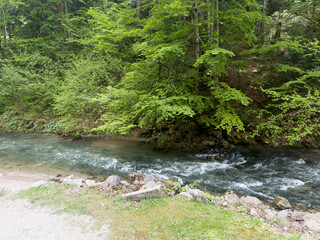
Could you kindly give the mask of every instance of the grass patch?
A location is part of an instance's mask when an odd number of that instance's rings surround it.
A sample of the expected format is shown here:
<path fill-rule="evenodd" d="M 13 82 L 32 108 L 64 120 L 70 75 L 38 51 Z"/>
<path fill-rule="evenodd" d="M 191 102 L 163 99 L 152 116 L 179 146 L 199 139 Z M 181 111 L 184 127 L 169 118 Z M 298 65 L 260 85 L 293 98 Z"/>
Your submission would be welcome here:
<path fill-rule="evenodd" d="M 112 239 L 198 239 L 266 239 L 270 240 L 275 239 L 301 239 L 297 234 L 284 235 L 280 235 L 271 231 L 269 226 L 254 218 L 228 210 L 224 210 L 219 207 L 192 201 L 187 202 L 182 198 L 178 197 L 168 198 L 170 197 L 154 198 L 140 201 L 140 203 L 124 201 L 119 198 L 111 198 L 100 192 L 94 189 L 83 189 L 79 194 L 70 194 L 72 187 L 58 184 L 39 188 L 34 188 L 21 192 L 19 196 L 28 198 L 31 202 L 42 205 L 48 205 L 54 207 L 58 212 L 62 212 L 82 214 L 88 214 L 92 216 L 102 224 L 109 223 L 113 232 Z"/>
<path fill-rule="evenodd" d="M 0 197 L 2 197 L 6 195 L 7 193 L 8 192 L 4 189 L 0 189 Z"/>

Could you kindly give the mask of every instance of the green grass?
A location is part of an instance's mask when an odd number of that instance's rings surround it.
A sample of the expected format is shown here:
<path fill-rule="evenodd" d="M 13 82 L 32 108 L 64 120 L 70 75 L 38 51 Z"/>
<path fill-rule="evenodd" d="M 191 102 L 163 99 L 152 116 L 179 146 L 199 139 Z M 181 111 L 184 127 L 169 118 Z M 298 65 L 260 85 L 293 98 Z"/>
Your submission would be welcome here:
<path fill-rule="evenodd" d="M 0 197 L 2 197 L 6 195 L 7 193 L 8 192 L 4 189 L 0 189 Z"/>
<path fill-rule="evenodd" d="M 70 195 L 65 193 L 72 187 L 61 185 L 41 187 L 43 188 L 34 188 L 20 193 L 19 197 L 26 197 L 33 203 L 52 206 L 59 212 L 64 212 L 78 214 L 88 214 L 94 217 L 101 224 L 107 223 L 111 225 L 112 235 L 111 239 L 182 239 L 253 239 L 266 239 L 270 240 L 277 239 L 301 239 L 297 234 L 283 235 L 278 234 L 271 231 L 269 226 L 254 218 L 228 210 L 224 210 L 217 206 L 210 205 L 191 201 L 187 202 L 182 197 L 175 197 L 171 198 L 167 197 L 155 198 L 144 200 L 137 203 L 124 201 L 119 198 L 114 199 L 107 197 L 102 193 L 94 189 L 86 189 L 79 194 Z"/>

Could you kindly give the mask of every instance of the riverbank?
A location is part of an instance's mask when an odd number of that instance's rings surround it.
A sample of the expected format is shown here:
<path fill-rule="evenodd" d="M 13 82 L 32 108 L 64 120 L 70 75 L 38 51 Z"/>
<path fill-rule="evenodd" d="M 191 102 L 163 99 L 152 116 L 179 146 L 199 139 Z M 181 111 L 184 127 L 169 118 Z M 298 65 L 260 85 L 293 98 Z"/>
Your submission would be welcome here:
<path fill-rule="evenodd" d="M 211 203 L 208 196 L 206 203 L 196 200 L 188 201 L 182 194 L 170 197 L 163 195 L 157 198 L 146 199 L 139 201 L 122 200 L 120 196 L 124 193 L 126 188 L 99 186 L 95 187 L 84 186 L 80 187 L 75 184 L 58 183 L 56 176 L 54 182 L 46 183 L 37 181 L 33 183 L 33 187 L 14 195 L 8 193 L 5 197 L 1 197 L 0 201 L 5 201 L 8 207 L 6 211 L 13 211 L 10 207 L 16 201 L 21 202 L 20 198 L 26 198 L 37 206 L 48 206 L 54 216 L 60 218 L 56 213 L 81 214 L 81 219 L 88 215 L 96 221 L 95 227 L 103 226 L 107 223 L 111 228 L 107 239 L 269 239 L 319 239 L 318 235 L 308 231 L 297 232 L 296 228 L 289 227 L 279 220 L 272 222 L 263 222 L 261 217 L 252 216 L 253 211 L 248 214 L 246 205 L 241 204 L 235 205 L 229 203 L 224 205 Z M 33 218 L 35 212 L 44 207 L 33 207 L 27 202 L 22 209 L 26 216 Z M 79 182 L 79 178 L 69 176 L 68 181 L 72 178 L 75 183 Z M 230 192 L 227 199 L 234 199 Z M 66 223 L 67 228 L 72 225 Z M 73 220 L 72 216 L 66 219 Z M 29 209 L 34 209 L 29 214 Z M 101 235 L 107 232 L 100 232 Z M 48 229 L 52 225 L 47 225 Z M 45 221 L 47 216 L 42 219 Z"/>
<path fill-rule="evenodd" d="M 228 150 L 238 147 L 244 146 L 253 149 L 261 146 L 273 148 L 319 149 L 320 143 L 316 136 L 308 136 L 290 145 L 285 139 L 278 138 L 274 139 L 264 136 L 254 136 L 249 132 L 243 132 L 231 131 L 228 135 L 226 132 L 217 130 L 195 130 L 185 129 L 186 132 L 175 130 L 156 132 L 147 129 L 133 128 L 130 133 L 125 135 L 117 134 L 99 133 L 93 130 L 100 123 L 96 121 L 90 121 L 82 119 L 74 119 L 71 121 L 67 121 L 54 117 L 35 116 L 31 117 L 27 115 L 7 112 L 9 113 L 0 115 L 0 132 L 32 133 L 43 134 L 53 134 L 72 139 L 110 139 L 108 138 L 130 141 L 138 142 L 151 145 L 156 150 L 165 152 L 172 151 L 178 151 L 188 153 L 192 153 L 207 152 L 213 149 Z"/>

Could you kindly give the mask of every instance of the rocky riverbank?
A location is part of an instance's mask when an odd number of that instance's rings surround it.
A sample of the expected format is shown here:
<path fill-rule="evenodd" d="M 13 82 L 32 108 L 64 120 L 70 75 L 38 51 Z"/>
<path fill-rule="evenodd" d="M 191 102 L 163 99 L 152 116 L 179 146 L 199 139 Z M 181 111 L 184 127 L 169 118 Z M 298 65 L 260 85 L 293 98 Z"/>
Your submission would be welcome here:
<path fill-rule="evenodd" d="M 25 175 L 19 178 L 21 182 L 23 178 L 27 178 L 29 183 L 23 188 L 43 186 L 50 184 L 61 184 L 74 185 L 75 188 L 66 189 L 66 194 L 71 195 L 78 194 L 88 187 L 104 193 L 111 197 L 120 197 L 125 200 L 130 200 L 135 201 L 146 198 L 166 195 L 172 197 L 176 196 L 184 198 L 187 201 L 196 201 L 219 206 L 225 209 L 229 209 L 239 213 L 252 216 L 272 225 L 276 230 L 284 233 L 297 232 L 301 235 L 313 239 L 320 239 L 320 213 L 291 204 L 288 200 L 279 196 L 275 197 L 273 204 L 263 202 L 256 197 L 248 196 L 244 196 L 240 197 L 232 191 L 228 191 L 222 195 L 213 195 L 207 192 L 201 190 L 192 185 L 181 186 L 178 179 L 174 178 L 167 180 L 160 179 L 152 175 L 140 173 L 133 173 L 128 178 L 122 179 L 118 176 L 111 176 L 104 180 L 98 181 L 78 178 L 73 175 L 63 177 L 59 175 L 55 177 L 37 179 L 37 178 L 30 179 Z M 5 178 L 8 183 L 8 173 L 0 178 L 0 187 Z"/>

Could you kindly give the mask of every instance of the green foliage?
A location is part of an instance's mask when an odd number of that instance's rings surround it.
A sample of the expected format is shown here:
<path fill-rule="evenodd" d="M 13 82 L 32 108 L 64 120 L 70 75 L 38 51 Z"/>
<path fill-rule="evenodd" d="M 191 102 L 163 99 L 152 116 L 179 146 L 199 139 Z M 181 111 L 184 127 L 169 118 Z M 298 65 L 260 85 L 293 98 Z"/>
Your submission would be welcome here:
<path fill-rule="evenodd" d="M 269 115 L 267 121 L 259 124 L 254 134 L 263 134 L 276 140 L 281 138 L 283 143 L 291 145 L 301 140 L 307 136 L 318 135 L 320 125 L 318 117 L 320 113 L 320 100 L 319 91 L 309 92 L 307 94 L 303 95 L 296 93 L 288 95 L 286 94 L 280 94 L 273 91 L 268 91 L 268 94 L 272 95 L 274 99 L 277 103 L 269 105 L 269 108 L 277 108 L 279 111 L 268 112 Z"/>
<path fill-rule="evenodd" d="M 90 59 L 81 59 L 72 63 L 68 71 L 66 72 L 64 80 L 61 84 L 60 91 L 55 97 L 55 102 L 54 107 L 58 114 L 64 116 L 64 115 L 80 117 L 87 115 L 98 115 L 102 112 L 101 107 L 96 101 L 92 101 L 93 98 L 104 91 L 103 87 L 113 84 L 116 80 L 114 76 L 110 76 L 110 71 L 112 71 L 118 67 L 117 62 L 107 62 L 100 58 L 95 59 L 89 56 Z M 119 69 L 114 71 L 120 71 Z"/>
<path fill-rule="evenodd" d="M 53 102 L 53 97 L 56 91 L 56 84 L 57 78 L 53 76 L 53 73 L 50 69 L 52 63 L 49 58 L 43 56 L 36 52 L 37 53 L 26 55 L 27 54 L 16 55 L 13 62 L 3 65 L 0 69 L 1 78 L 0 79 L 0 98 L 4 100 L 2 101 L 0 111 L 4 112 L 5 110 L 13 108 L 24 111 L 35 112 L 46 112 Z"/>
<path fill-rule="evenodd" d="M 267 9 L 262 8 L 261 1 L 249 0 L 234 1 L 174 0 L 162 0 L 142 1 L 139 9 L 136 1 L 68 0 L 33 1 L 3 0 L 0 5 L 0 111 L 5 128 L 12 131 L 24 129 L 80 134 L 86 132 L 128 134 L 134 128 L 139 128 L 148 134 L 158 135 L 162 133 L 172 136 L 184 134 L 190 138 L 196 135 L 211 134 L 214 128 L 230 134 L 234 131 L 252 131 L 259 124 L 253 135 L 263 135 L 267 138 L 285 138 L 289 144 L 317 134 L 316 111 L 320 72 L 319 17 L 319 1 L 308 1 L 304 4 L 298 1 L 280 3 L 268 1 Z M 260 113 L 261 118 L 257 121 L 245 117 L 248 105 Z M 307 108 L 312 109 L 309 116 Z M 41 122 L 34 119 L 46 119 Z M 8 115 L 12 118 L 4 120 Z"/>

